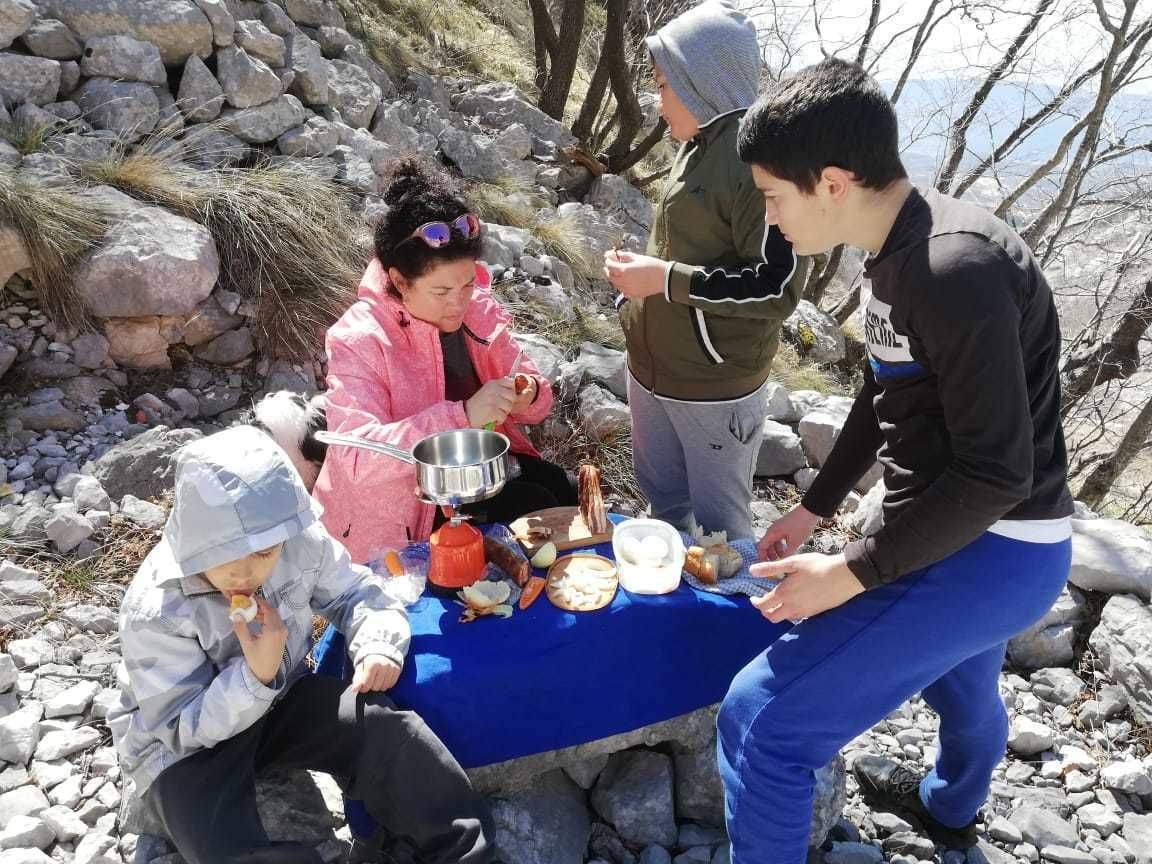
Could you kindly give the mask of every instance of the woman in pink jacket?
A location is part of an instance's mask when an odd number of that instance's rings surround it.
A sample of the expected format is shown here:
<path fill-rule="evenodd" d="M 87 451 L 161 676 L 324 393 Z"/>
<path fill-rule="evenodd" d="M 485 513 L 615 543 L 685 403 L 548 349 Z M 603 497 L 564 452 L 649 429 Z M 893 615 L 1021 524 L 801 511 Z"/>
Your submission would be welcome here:
<path fill-rule="evenodd" d="M 576 503 L 575 492 L 563 468 L 545 461 L 517 425 L 540 423 L 553 405 L 552 389 L 525 354 L 516 370 L 511 369 L 519 350 L 511 334 L 510 319 L 489 291 L 489 275 L 477 259 L 481 246 L 479 220 L 442 174 L 411 159 L 397 165 L 383 199 L 390 209 L 377 226 L 374 238 L 375 254 L 358 288 L 358 300 L 328 332 L 327 428 L 408 449 L 429 434 L 495 422 L 497 430 L 508 437 L 520 473 L 495 497 L 463 509 L 483 521 L 507 522 L 534 509 Z M 348 547 L 354 561 L 370 561 L 384 550 L 427 539 L 438 522 L 439 510 L 417 499 L 415 467 L 398 459 L 360 449 L 330 446 L 313 493 L 324 507 L 324 525 Z M 528 387 L 517 396 L 512 372 L 528 375 Z"/>

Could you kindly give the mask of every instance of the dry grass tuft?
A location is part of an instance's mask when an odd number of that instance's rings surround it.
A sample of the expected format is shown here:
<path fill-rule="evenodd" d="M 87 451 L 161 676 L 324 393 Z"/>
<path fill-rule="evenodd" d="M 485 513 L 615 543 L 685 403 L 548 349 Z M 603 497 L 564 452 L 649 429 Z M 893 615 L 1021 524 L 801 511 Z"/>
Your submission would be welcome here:
<path fill-rule="evenodd" d="M 468 185 L 466 194 L 468 200 L 482 220 L 501 225 L 531 230 L 536 223 L 536 207 L 545 203 L 534 196 L 529 186 L 510 180 L 494 182 L 476 181 Z"/>
<path fill-rule="evenodd" d="M 797 390 L 814 390 L 823 394 L 844 395 L 846 390 L 831 372 L 801 358 L 792 345 L 781 341 L 772 366 L 772 379 L 780 383 L 790 391 Z"/>
<path fill-rule="evenodd" d="M 532 58 L 525 47 L 531 45 L 529 12 L 523 0 L 501 3 L 490 0 L 477 0 L 448 7 L 431 0 L 337 0 L 352 31 L 364 41 L 370 54 L 394 77 L 401 78 L 408 69 L 415 68 L 438 73 L 471 73 L 488 80 L 510 81 L 531 92 L 534 74 Z"/>
<path fill-rule="evenodd" d="M 580 420 L 578 407 L 572 403 L 557 407 L 555 413 L 561 422 L 547 424 L 546 428 L 552 432 L 543 431 L 537 436 L 536 443 L 544 458 L 573 471 L 584 462 L 595 463 L 601 470 L 601 478 L 606 492 L 631 503 L 643 503 L 645 498 L 636 481 L 632 464 L 632 442 L 629 428 L 625 428 L 603 439 L 595 439 L 584 428 Z"/>
<path fill-rule="evenodd" d="M 220 167 L 203 172 L 179 160 L 180 150 L 144 147 L 130 153 L 118 152 L 106 160 L 76 163 L 75 172 L 88 182 L 110 185 L 140 200 L 163 207 L 204 225 L 213 236 L 220 259 L 220 285 L 258 304 L 257 337 L 268 354 L 295 359 L 309 359 L 322 345 L 323 333 L 354 300 L 357 281 L 368 257 L 368 235 L 351 209 L 352 195 L 342 188 L 293 163 L 262 162 L 250 167 Z"/>
<path fill-rule="evenodd" d="M 592 253 L 584 232 L 573 218 L 561 218 L 536 221 L 530 230 L 544 247 L 547 253 L 568 263 L 578 278 L 588 280 L 595 278 L 601 265 L 596 256 Z"/>
<path fill-rule="evenodd" d="M 93 554 L 84 558 L 56 553 L 45 543 L 20 543 L 6 542 L 5 554 L 18 564 L 42 573 L 56 600 L 67 600 L 103 596 L 113 604 L 118 603 L 120 594 L 116 586 L 126 586 L 132 579 L 141 563 L 159 539 L 159 532 L 139 527 L 118 516 L 113 516 L 109 526 L 94 538 L 100 545 Z"/>
<path fill-rule="evenodd" d="M 0 122 L 0 139 L 5 140 L 24 156 L 42 151 L 54 131 L 54 125 L 13 119 L 5 122 Z"/>
<path fill-rule="evenodd" d="M 104 238 L 108 220 L 97 206 L 68 189 L 44 185 L 19 176 L 8 168 L 0 168 L 0 224 L 10 224 L 22 238 L 31 262 L 32 282 L 36 288 L 42 305 L 58 326 L 72 330 L 88 329 L 92 324 L 75 283 L 75 275 L 85 257 Z"/>
<path fill-rule="evenodd" d="M 602 316 L 589 313 L 583 310 L 591 301 L 589 297 L 573 291 L 574 297 L 571 309 L 559 310 L 533 300 L 525 299 L 513 290 L 514 282 L 495 283 L 494 289 L 503 307 L 513 319 L 513 326 L 518 332 L 533 333 L 546 339 L 566 353 L 575 349 L 583 342 L 593 342 L 619 350 L 624 350 L 624 338 L 615 313 L 607 310 Z"/>

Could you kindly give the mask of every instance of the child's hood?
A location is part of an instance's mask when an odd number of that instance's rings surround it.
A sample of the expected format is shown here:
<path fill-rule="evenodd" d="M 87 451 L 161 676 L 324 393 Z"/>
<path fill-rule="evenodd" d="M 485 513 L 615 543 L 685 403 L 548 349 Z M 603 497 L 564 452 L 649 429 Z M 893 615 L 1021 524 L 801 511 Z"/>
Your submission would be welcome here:
<path fill-rule="evenodd" d="M 164 538 L 183 574 L 187 577 L 289 540 L 313 523 L 319 514 L 287 455 L 267 434 L 251 426 L 237 426 L 186 445 L 178 455 L 173 508 L 164 529 Z"/>

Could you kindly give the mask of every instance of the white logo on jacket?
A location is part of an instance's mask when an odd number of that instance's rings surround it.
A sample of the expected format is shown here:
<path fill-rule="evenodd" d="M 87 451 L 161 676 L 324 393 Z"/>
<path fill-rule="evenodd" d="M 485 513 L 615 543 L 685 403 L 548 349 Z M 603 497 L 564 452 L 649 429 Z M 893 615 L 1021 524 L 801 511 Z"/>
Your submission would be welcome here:
<path fill-rule="evenodd" d="M 896 331 L 891 322 L 891 305 L 879 300 L 873 295 L 865 310 L 865 333 L 867 349 L 872 358 L 883 363 L 908 363 L 913 361 L 908 338 Z"/>

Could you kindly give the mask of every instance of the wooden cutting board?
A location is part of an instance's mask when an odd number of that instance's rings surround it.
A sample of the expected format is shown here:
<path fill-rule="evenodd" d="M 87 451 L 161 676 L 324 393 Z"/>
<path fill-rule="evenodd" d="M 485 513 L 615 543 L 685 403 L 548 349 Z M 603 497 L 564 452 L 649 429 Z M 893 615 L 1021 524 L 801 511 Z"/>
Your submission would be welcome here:
<path fill-rule="evenodd" d="M 609 531 L 599 534 L 593 534 L 586 525 L 577 506 L 544 509 L 526 514 L 510 524 L 510 529 L 524 548 L 530 559 L 538 549 L 548 542 L 554 543 L 558 551 L 590 546 L 609 541 L 612 536 L 612 526 L 609 522 Z M 548 527 L 553 531 L 550 537 L 535 537 L 528 535 L 529 527 Z"/>

